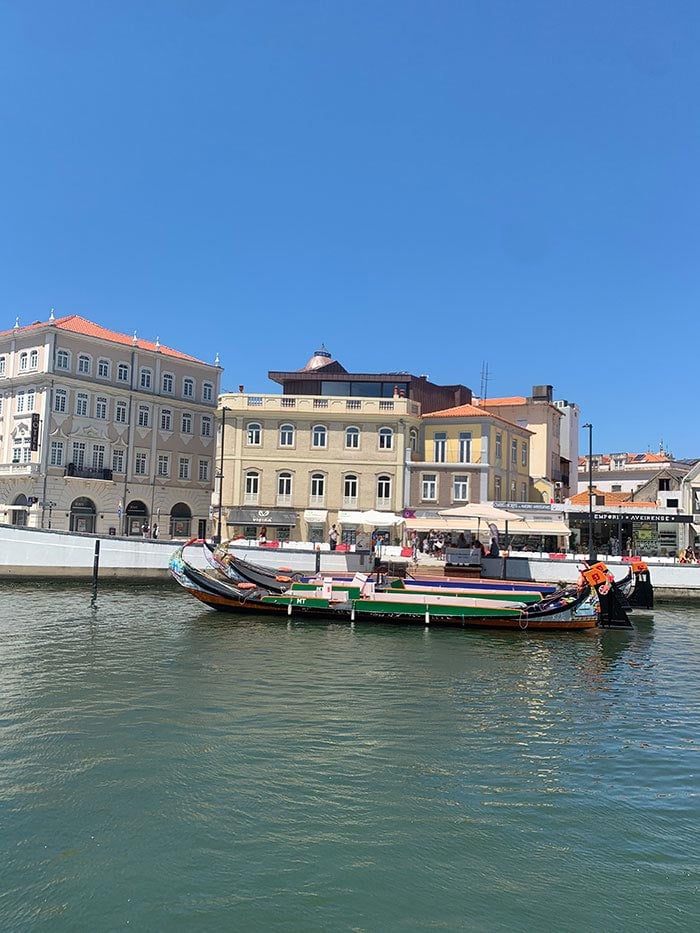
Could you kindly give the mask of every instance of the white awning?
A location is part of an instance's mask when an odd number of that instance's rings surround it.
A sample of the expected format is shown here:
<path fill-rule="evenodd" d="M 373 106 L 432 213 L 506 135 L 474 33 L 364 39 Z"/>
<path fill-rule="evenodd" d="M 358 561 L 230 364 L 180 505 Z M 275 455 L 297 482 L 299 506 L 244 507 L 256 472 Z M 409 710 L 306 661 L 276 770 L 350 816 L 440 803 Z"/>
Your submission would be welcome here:
<path fill-rule="evenodd" d="M 402 517 L 390 512 L 381 512 L 376 510 L 358 511 L 347 511 L 341 510 L 338 514 L 338 520 L 341 525 L 365 525 L 375 527 L 384 527 L 402 523 L 405 519 Z"/>
<path fill-rule="evenodd" d="M 329 510 L 323 509 L 306 509 L 303 514 L 303 518 L 307 523 L 316 524 L 322 523 L 325 524 Z"/>
<path fill-rule="evenodd" d="M 508 531 L 510 535 L 570 535 L 570 529 L 568 524 L 560 520 L 556 521 L 540 520 L 532 519 L 534 520 L 517 520 L 508 522 Z"/>
<path fill-rule="evenodd" d="M 466 531 L 471 530 L 472 520 L 452 519 L 443 516 L 435 518 L 405 518 L 406 530 L 428 531 L 432 530 L 441 531 Z"/>

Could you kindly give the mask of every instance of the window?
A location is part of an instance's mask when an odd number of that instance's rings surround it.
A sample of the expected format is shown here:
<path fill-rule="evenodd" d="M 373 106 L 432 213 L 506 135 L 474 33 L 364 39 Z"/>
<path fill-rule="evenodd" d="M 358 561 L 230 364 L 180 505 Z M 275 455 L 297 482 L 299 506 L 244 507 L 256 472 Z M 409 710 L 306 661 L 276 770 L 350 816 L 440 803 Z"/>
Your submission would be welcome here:
<path fill-rule="evenodd" d="M 436 432 L 434 436 L 434 456 L 433 458 L 435 462 L 446 462 L 446 432 Z"/>
<path fill-rule="evenodd" d="M 213 384 L 209 382 L 204 382 L 202 386 L 202 399 L 204 402 L 213 401 Z"/>
<path fill-rule="evenodd" d="M 76 399 L 76 409 L 75 414 L 78 416 L 87 416 L 88 412 L 89 396 L 84 393 L 78 393 Z"/>
<path fill-rule="evenodd" d="M 23 390 L 19 390 L 16 394 L 16 413 L 23 413 L 25 409 L 25 394 Z"/>
<path fill-rule="evenodd" d="M 64 445 L 62 441 L 52 441 L 50 447 L 50 458 L 49 462 L 51 466 L 63 466 L 63 459 Z"/>
<path fill-rule="evenodd" d="M 77 469 L 83 469 L 85 464 L 85 460 L 86 444 L 83 442 L 72 442 L 72 461 Z"/>
<path fill-rule="evenodd" d="M 436 474 L 424 474 L 422 478 L 422 489 L 421 496 L 423 500 L 435 501 L 437 497 L 437 478 Z"/>
<path fill-rule="evenodd" d="M 189 458 L 185 457 L 180 457 L 178 463 L 178 478 L 181 480 L 190 480 L 190 462 Z"/>
<path fill-rule="evenodd" d="M 30 353 L 29 364 L 30 369 L 34 370 L 38 368 L 38 351 L 33 349 Z"/>
<path fill-rule="evenodd" d="M 150 406 L 146 404 L 138 404 L 137 423 L 139 427 L 148 428 L 150 425 Z"/>
<path fill-rule="evenodd" d="M 518 444 L 517 440 L 513 439 L 511 442 L 511 463 L 513 466 L 517 466 L 517 462 Z"/>
<path fill-rule="evenodd" d="M 455 475 L 453 481 L 453 500 L 456 502 L 468 502 L 468 476 L 464 475 Z"/>
<path fill-rule="evenodd" d="M 460 463 L 471 463 L 471 452 L 472 436 L 471 432 L 459 432 L 459 452 L 458 454 Z"/>
<path fill-rule="evenodd" d="M 2 355 L 0 358 L 0 377 L 4 377 L 6 374 L 6 356 Z"/>
<path fill-rule="evenodd" d="M 30 437 L 14 441 L 12 449 L 12 463 L 27 463 L 31 462 L 31 454 Z"/>
<path fill-rule="evenodd" d="M 91 370 L 91 359 L 88 355 L 84 354 L 80 354 L 78 358 L 77 372 L 80 374 L 90 374 Z"/>
<path fill-rule="evenodd" d="M 65 413 L 67 409 L 67 392 L 63 389 L 56 389 L 54 397 L 54 412 Z"/>
<path fill-rule="evenodd" d="M 201 421 L 201 437 L 211 437 L 212 433 L 212 418 L 209 416 L 202 416 Z"/>
<path fill-rule="evenodd" d="M 500 460 L 502 457 L 502 436 L 499 432 L 495 436 L 495 456 L 496 460 Z"/>
<path fill-rule="evenodd" d="M 98 470 L 104 469 L 105 453 L 105 445 L 99 444 L 94 444 L 92 448 L 92 468 Z"/>
<path fill-rule="evenodd" d="M 377 478 L 377 503 L 381 505 L 387 504 L 391 499 L 391 476 L 383 475 Z"/>
<path fill-rule="evenodd" d="M 670 478 L 666 477 L 667 478 L 659 478 L 659 491 L 671 491 Z"/>
<path fill-rule="evenodd" d="M 521 447 L 521 465 L 525 468 L 527 466 L 528 458 L 528 447 L 527 442 L 522 442 Z"/>
<path fill-rule="evenodd" d="M 142 367 L 140 371 L 140 378 L 139 385 L 141 389 L 146 390 L 150 390 L 152 386 L 152 379 L 153 373 L 151 369 L 146 367 Z"/>
<path fill-rule="evenodd" d="M 205 459 L 200 459 L 198 466 L 198 477 L 199 481 L 203 482 L 209 480 L 210 469 L 210 465 L 209 460 Z"/>
<path fill-rule="evenodd" d="M 312 429 L 312 448 L 325 448 L 327 441 L 327 428 L 323 425 L 315 425 Z"/>
<path fill-rule="evenodd" d="M 527 499 L 527 485 L 524 481 L 522 484 L 521 482 L 521 501 L 526 503 Z"/>
<path fill-rule="evenodd" d="M 193 434 L 192 425 L 193 421 L 192 414 L 188 412 L 183 412 L 181 419 L 181 432 L 184 434 Z"/>
<path fill-rule="evenodd" d="M 158 454 L 157 473 L 159 477 L 168 477 L 170 473 L 170 454 Z"/>
<path fill-rule="evenodd" d="M 502 501 L 502 481 L 501 476 L 494 476 L 494 501 Z"/>
<path fill-rule="evenodd" d="M 183 381 L 183 396 L 187 398 L 194 398 L 194 380 L 190 378 L 185 378 Z"/>
<path fill-rule="evenodd" d="M 512 480 L 510 486 L 510 501 L 516 501 L 517 491 L 517 485 L 515 480 Z"/>
<path fill-rule="evenodd" d="M 343 495 L 344 505 L 350 507 L 357 502 L 358 496 L 358 477 L 353 474 L 349 474 L 344 477 L 343 486 Z"/>
<path fill-rule="evenodd" d="M 95 417 L 102 420 L 107 419 L 108 406 L 108 402 L 106 397 L 102 397 L 98 396 L 96 399 L 95 408 Z"/>
<path fill-rule="evenodd" d="M 291 505 L 292 499 L 292 474 L 288 472 L 283 472 L 278 474 L 277 485 L 277 505 Z"/>
<path fill-rule="evenodd" d="M 409 433 L 409 442 L 411 451 L 416 452 L 418 447 L 418 433 L 416 429 L 412 428 Z"/>
<path fill-rule="evenodd" d="M 246 439 L 247 446 L 259 446 L 261 443 L 261 435 L 262 431 L 260 423 L 250 423 L 247 428 Z"/>
<path fill-rule="evenodd" d="M 161 411 L 160 416 L 160 431 L 172 431 L 172 410 L 163 408 Z"/>
<path fill-rule="evenodd" d="M 325 498 L 325 476 L 320 473 L 315 473 L 311 475 L 311 487 L 310 491 L 311 501 L 312 505 L 322 505 Z"/>
<path fill-rule="evenodd" d="M 124 473 L 124 455 L 125 453 L 123 449 L 114 449 L 112 455 L 112 468 L 113 472 Z"/>
<path fill-rule="evenodd" d="M 130 368 L 128 364 L 122 362 L 118 364 L 117 371 L 117 380 L 121 382 L 130 382 Z"/>
<path fill-rule="evenodd" d="M 393 446 L 393 432 L 391 428 L 385 427 L 379 428 L 378 437 L 378 445 L 380 450 L 391 450 Z"/>
<path fill-rule="evenodd" d="M 98 360 L 97 369 L 97 374 L 98 378 L 106 379 L 109 378 L 111 369 L 111 364 L 109 360 L 102 358 Z"/>
<path fill-rule="evenodd" d="M 127 420 L 127 403 L 122 400 L 117 400 L 115 408 L 115 422 L 125 424 Z"/>
<path fill-rule="evenodd" d="M 280 426 L 279 439 L 279 443 L 281 447 L 293 447 L 295 440 L 295 429 L 293 424 L 283 424 Z"/>
<path fill-rule="evenodd" d="M 19 357 L 19 371 L 22 372 L 27 370 L 28 366 L 28 352 L 22 352 Z"/>
<path fill-rule="evenodd" d="M 147 475 L 148 458 L 148 454 L 144 452 L 137 452 L 135 456 L 135 475 Z"/>
<path fill-rule="evenodd" d="M 612 492 L 621 492 L 622 490 L 622 485 L 620 484 L 612 484 L 611 489 Z"/>
<path fill-rule="evenodd" d="M 162 376 L 162 392 L 166 394 L 173 394 L 174 379 L 173 375 L 170 373 L 164 373 Z"/>
<path fill-rule="evenodd" d="M 35 407 L 35 392 L 34 388 L 27 389 L 26 398 L 26 407 L 28 412 L 33 412 Z"/>
<path fill-rule="evenodd" d="M 260 477 L 258 471 L 248 471 L 245 475 L 244 498 L 244 504 L 258 504 Z"/>
<path fill-rule="evenodd" d="M 359 449 L 360 443 L 360 430 L 356 427 L 347 427 L 345 434 L 345 445 L 346 449 Z"/>
<path fill-rule="evenodd" d="M 1 394 L 0 396 L 0 417 L 2 416 L 3 408 L 3 398 Z"/>

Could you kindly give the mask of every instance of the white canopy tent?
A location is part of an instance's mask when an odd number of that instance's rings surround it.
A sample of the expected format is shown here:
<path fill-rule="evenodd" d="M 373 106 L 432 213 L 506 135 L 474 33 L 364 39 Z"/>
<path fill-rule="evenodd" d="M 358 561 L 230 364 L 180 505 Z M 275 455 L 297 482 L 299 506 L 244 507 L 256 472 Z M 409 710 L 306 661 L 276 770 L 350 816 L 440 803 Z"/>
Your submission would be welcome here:
<path fill-rule="evenodd" d="M 341 510 L 338 514 L 338 520 L 341 525 L 361 525 L 371 527 L 383 527 L 397 525 L 404 522 L 404 518 L 393 513 L 389 512 L 382 512 L 377 510 L 357 511 L 345 511 Z"/>

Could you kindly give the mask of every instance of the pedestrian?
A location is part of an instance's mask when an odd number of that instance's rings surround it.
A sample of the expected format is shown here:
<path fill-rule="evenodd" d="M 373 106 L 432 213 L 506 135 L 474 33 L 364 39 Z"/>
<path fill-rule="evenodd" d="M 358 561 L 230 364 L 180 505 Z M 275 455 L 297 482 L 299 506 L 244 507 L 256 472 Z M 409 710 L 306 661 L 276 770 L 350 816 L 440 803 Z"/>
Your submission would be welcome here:
<path fill-rule="evenodd" d="M 267 541 L 266 526 L 262 526 L 259 533 L 258 538 L 258 544 L 262 546 L 266 545 Z"/>
<path fill-rule="evenodd" d="M 144 522 L 141 528 L 142 535 L 145 539 L 148 535 L 149 531 L 149 526 L 148 524 Z"/>
<path fill-rule="evenodd" d="M 158 531 L 159 533 L 158 524 L 154 522 L 152 532 L 152 537 L 155 539 L 159 538 L 158 537 Z"/>
<path fill-rule="evenodd" d="M 335 551 L 337 546 L 338 540 L 338 532 L 337 528 L 335 524 L 333 524 L 329 533 L 329 543 L 331 551 Z"/>

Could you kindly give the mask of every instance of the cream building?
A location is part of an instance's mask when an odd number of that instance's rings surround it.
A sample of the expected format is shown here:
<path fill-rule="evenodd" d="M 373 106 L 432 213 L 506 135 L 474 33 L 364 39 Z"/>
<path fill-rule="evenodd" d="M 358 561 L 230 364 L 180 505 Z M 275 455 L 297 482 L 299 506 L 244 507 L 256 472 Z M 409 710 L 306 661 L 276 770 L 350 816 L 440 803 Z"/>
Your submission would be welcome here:
<path fill-rule="evenodd" d="M 405 449 L 416 440 L 420 427 L 420 405 L 408 398 L 320 396 L 280 394 L 268 395 L 239 392 L 221 396 L 223 428 L 222 484 L 220 494 L 222 536 L 257 537 L 264 526 L 268 540 L 326 540 L 332 524 L 341 524 L 341 541 L 352 545 L 365 530 L 359 513 L 373 509 L 385 513 L 386 523 L 378 522 L 377 527 L 392 536 L 401 532 L 391 528 L 407 502 Z"/>
<path fill-rule="evenodd" d="M 52 318 L 0 333 L 0 521 L 72 531 L 135 535 L 158 524 L 159 537 L 209 533 L 212 497 L 215 471 L 216 409 L 221 369 L 167 347 L 109 330 L 76 315 L 56 319 Z"/>

